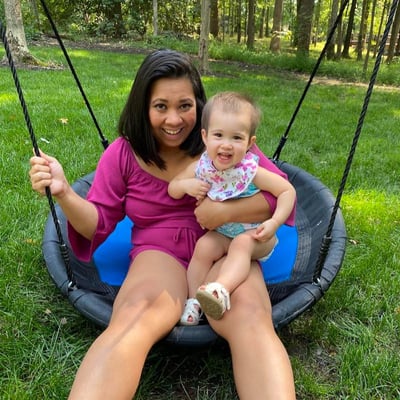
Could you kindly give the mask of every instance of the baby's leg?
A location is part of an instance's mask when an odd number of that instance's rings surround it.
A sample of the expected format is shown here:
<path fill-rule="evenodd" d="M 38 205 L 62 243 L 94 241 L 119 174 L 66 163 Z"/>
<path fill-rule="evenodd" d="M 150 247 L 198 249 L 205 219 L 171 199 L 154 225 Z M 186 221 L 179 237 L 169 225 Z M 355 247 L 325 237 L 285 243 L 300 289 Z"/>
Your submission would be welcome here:
<path fill-rule="evenodd" d="M 195 297 L 196 292 L 199 286 L 204 282 L 205 278 L 213 264 L 218 260 L 225 255 L 228 250 L 231 240 L 215 231 L 209 231 L 197 241 L 195 249 L 187 271 L 188 286 L 189 292 L 189 298 Z"/>
<path fill-rule="evenodd" d="M 253 229 L 239 235 L 232 240 L 227 253 L 227 256 L 222 265 L 216 281 L 222 284 L 230 293 L 247 278 L 250 268 L 250 262 L 266 256 L 272 251 L 275 245 L 276 241 L 275 237 L 266 242 L 261 242 L 256 240 L 252 237 Z"/>

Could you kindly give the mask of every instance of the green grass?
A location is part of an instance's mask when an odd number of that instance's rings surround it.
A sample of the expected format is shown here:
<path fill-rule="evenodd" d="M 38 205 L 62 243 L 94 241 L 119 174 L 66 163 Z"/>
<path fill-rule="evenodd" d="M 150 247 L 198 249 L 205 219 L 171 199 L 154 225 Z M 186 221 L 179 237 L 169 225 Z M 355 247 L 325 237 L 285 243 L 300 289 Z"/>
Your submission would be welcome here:
<path fill-rule="evenodd" d="M 341 272 L 324 298 L 311 309 L 279 333 L 291 356 L 299 399 L 398 399 L 400 376 L 400 258 L 398 250 L 400 243 L 399 156 L 400 88 L 377 88 L 373 94 L 342 202 L 349 239 L 348 248 Z M 89 345 L 99 333 L 99 329 L 76 312 L 54 286 L 47 274 L 41 254 L 41 241 L 49 204 L 31 191 L 27 174 L 32 148 L 9 70 L 3 67 L 0 71 L 0 174 L 1 178 L 0 235 L 0 398 L 5 400 L 44 399 L 60 399 L 66 397 L 77 368 Z M 366 86 L 336 82 L 330 85 L 316 82 L 311 88 L 293 126 L 281 158 L 301 167 L 318 177 L 336 194 L 365 94 Z M 36 135 L 41 148 L 61 161 L 71 182 L 94 169 L 102 149 L 97 133 L 68 69 L 55 71 L 20 70 L 19 75 Z M 228 350 L 223 345 L 207 349 L 174 349 L 161 344 L 153 350 L 146 364 L 137 399 L 236 399 Z M 230 89 L 248 91 L 257 99 L 265 114 L 257 137 L 260 146 L 269 156 L 273 153 L 304 88 L 306 77 L 285 72 L 280 69 L 248 66 L 231 62 L 214 61 L 211 66 L 215 75 L 203 77 L 208 96 L 218 91 Z M 101 127 L 110 141 L 116 137 L 115 127 L 136 70 L 144 55 L 74 49 L 70 54 Z M 51 47 L 31 47 L 36 56 L 59 63 L 63 62 L 61 51 Z M 60 119 L 69 119 L 65 125 Z"/>

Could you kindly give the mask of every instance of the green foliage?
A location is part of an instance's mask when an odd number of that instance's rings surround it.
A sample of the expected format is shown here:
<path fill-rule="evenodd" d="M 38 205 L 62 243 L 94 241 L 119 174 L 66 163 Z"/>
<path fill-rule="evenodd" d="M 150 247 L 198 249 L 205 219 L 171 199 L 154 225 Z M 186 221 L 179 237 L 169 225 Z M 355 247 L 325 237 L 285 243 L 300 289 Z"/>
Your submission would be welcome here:
<path fill-rule="evenodd" d="M 349 241 L 342 269 L 327 294 L 310 310 L 279 333 L 289 353 L 294 370 L 298 398 L 311 400 L 356 399 L 399 399 L 400 349 L 398 335 L 400 328 L 399 288 L 400 282 L 400 193 L 398 152 L 400 139 L 397 133 L 400 122 L 400 91 L 398 87 L 375 87 L 342 201 Z M 27 175 L 32 148 L 9 69 L 0 67 L 0 125 L 2 129 L 0 153 L 1 199 L 0 256 L 1 262 L 0 285 L 0 397 L 11 400 L 67 398 L 68 391 L 79 364 L 88 347 L 100 331 L 76 312 L 54 286 L 45 269 L 41 248 L 44 222 L 48 214 L 48 203 L 31 191 Z M 339 81 L 330 77 L 314 81 L 294 123 L 281 158 L 308 171 L 321 180 L 336 194 L 366 91 L 366 84 Z M 68 68 L 57 70 L 18 70 L 34 129 L 41 148 L 60 159 L 71 182 L 94 169 L 103 149 Z M 202 77 L 209 97 L 220 90 L 241 90 L 253 94 L 263 111 L 263 119 L 256 139 L 267 155 L 273 153 L 306 84 L 307 75 L 290 73 L 284 67 L 289 55 L 276 57 L 247 53 L 242 49 L 236 53 L 242 58 L 239 63 L 233 50 L 229 60 L 211 60 L 212 75 Z M 236 400 L 229 353 L 224 344 L 205 349 L 174 349 L 161 344 L 153 349 L 146 363 L 137 399 L 203 399 Z M 70 55 L 103 132 L 111 142 L 116 136 L 116 124 L 136 71 L 144 57 L 136 47 L 120 53 L 73 48 Z M 58 47 L 33 46 L 32 51 L 36 57 L 60 64 L 64 60 Z M 325 71 L 343 74 L 336 63 L 324 63 Z M 173 40 L 176 45 L 193 46 L 190 52 L 195 54 L 196 46 L 190 42 Z M 350 60 L 347 66 L 349 76 L 358 76 Z M 383 66 L 383 72 L 394 76 L 397 66 L 392 64 L 390 71 Z M 222 57 L 228 49 L 216 47 Z"/>

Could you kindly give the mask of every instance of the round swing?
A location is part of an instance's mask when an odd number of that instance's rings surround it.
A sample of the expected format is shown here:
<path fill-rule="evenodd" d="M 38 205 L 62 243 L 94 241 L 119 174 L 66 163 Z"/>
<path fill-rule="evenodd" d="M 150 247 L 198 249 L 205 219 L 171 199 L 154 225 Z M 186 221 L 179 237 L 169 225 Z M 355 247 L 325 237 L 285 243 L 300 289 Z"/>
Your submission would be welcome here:
<path fill-rule="evenodd" d="M 286 173 L 297 191 L 297 208 L 295 228 L 282 226 L 278 232 L 279 243 L 270 258 L 261 264 L 273 305 L 273 321 L 277 329 L 283 327 L 318 301 L 328 289 L 339 270 L 345 253 L 346 239 L 345 225 L 340 211 L 336 215 L 331 237 L 331 243 L 318 279 L 315 278 L 315 263 L 319 256 L 321 240 L 326 232 L 335 200 L 330 191 L 317 179 L 298 167 L 282 162 L 277 162 L 277 166 Z M 43 240 L 43 252 L 47 268 L 55 284 L 74 306 L 86 317 L 103 327 L 107 326 L 111 314 L 113 300 L 129 266 L 130 234 L 132 223 L 127 217 L 119 223 L 114 231 L 96 251 L 90 263 L 83 263 L 76 258 L 67 245 L 69 260 L 77 288 L 70 290 L 70 280 L 67 274 L 53 217 L 49 215 L 45 228 Z M 191 346 L 205 345 L 216 340 L 217 336 L 206 322 L 197 326 L 176 326 L 164 340 L 170 343 Z M 91 185 L 94 172 L 83 177 L 74 183 L 73 189 L 84 198 Z M 63 237 L 67 238 L 67 222 L 61 209 L 56 205 L 56 212 Z"/>
<path fill-rule="evenodd" d="M 273 306 L 273 321 L 276 329 L 282 328 L 310 308 L 326 293 L 340 270 L 345 253 L 346 241 L 346 231 L 344 221 L 339 206 L 348 175 L 383 54 L 385 45 L 393 19 L 396 7 L 396 1 L 392 4 L 385 30 L 381 40 L 375 63 L 336 199 L 327 187 L 315 177 L 298 167 L 279 160 L 280 153 L 286 141 L 291 127 L 324 55 L 347 4 L 344 0 L 336 20 L 328 36 L 327 41 L 315 66 L 297 107 L 273 157 L 274 164 L 286 173 L 297 192 L 297 208 L 296 223 L 294 228 L 283 226 L 278 232 L 279 244 L 270 258 L 261 265 Z M 60 208 L 53 203 L 49 189 L 47 190 L 50 212 L 45 228 L 42 247 L 46 266 L 51 277 L 58 288 L 81 314 L 100 326 L 107 327 L 111 314 L 113 301 L 126 274 L 129 263 L 130 233 L 132 222 L 126 218 L 118 224 L 115 230 L 96 251 L 90 263 L 83 263 L 76 258 L 69 247 L 66 230 L 66 219 Z M 174 345 L 200 346 L 209 344 L 219 339 L 206 321 L 198 326 L 176 326 L 164 340 Z M 3 26 L 0 20 L 0 31 L 35 153 L 39 156 L 39 151 Z M 108 145 L 99 127 L 70 60 L 45 3 L 41 0 L 42 5 L 64 54 L 86 104 L 100 135 L 104 148 Z M 74 182 L 73 187 L 80 196 L 85 196 L 91 185 L 95 171 Z"/>

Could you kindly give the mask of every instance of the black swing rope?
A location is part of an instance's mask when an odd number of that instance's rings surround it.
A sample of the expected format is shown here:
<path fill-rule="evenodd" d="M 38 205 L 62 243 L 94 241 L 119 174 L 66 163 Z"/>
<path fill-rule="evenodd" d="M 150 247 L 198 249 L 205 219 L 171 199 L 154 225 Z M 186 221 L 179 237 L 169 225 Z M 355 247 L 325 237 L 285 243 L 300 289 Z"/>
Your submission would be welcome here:
<path fill-rule="evenodd" d="M 273 155 L 272 159 L 275 161 L 279 160 L 281 152 L 286 142 L 291 128 L 299 111 L 313 80 L 326 53 L 329 45 L 333 38 L 335 32 L 345 10 L 347 6 L 349 0 L 344 0 L 342 4 L 339 12 L 336 18 L 334 23 L 330 29 L 327 39 L 323 48 L 312 71 L 298 103 L 294 111 L 286 129 Z"/>
<path fill-rule="evenodd" d="M 22 109 L 24 117 L 33 147 L 35 155 L 40 157 L 40 152 L 29 114 L 27 105 L 25 101 L 15 65 L 8 42 L 6 33 L 6 29 L 3 25 L 0 19 L 0 33 L 4 46 L 6 54 L 12 74 L 14 82 Z M 70 260 L 68 250 L 63 238 L 59 221 L 57 216 L 53 199 L 49 187 L 45 187 L 45 192 L 49 205 L 51 214 L 54 222 L 59 242 L 60 251 L 66 267 L 67 276 L 69 281 L 67 291 L 75 290 L 77 288 L 72 269 L 70 265 Z"/>
<path fill-rule="evenodd" d="M 58 42 L 70 69 L 73 76 L 81 94 L 87 108 L 98 132 L 100 138 L 104 149 L 108 148 L 108 141 L 105 137 L 100 127 L 82 86 L 71 60 L 62 40 L 57 29 L 53 19 L 46 4 L 44 0 L 40 0 L 41 3 L 47 18 L 50 23 L 53 30 L 55 36 Z"/>
<path fill-rule="evenodd" d="M 373 70 L 370 79 L 359 118 L 354 135 L 352 143 L 346 163 L 342 178 L 331 216 L 327 231 L 322 241 L 319 256 L 316 265 L 313 279 L 316 284 L 318 284 L 326 257 L 329 249 L 330 243 L 332 239 L 331 236 L 335 220 L 350 170 L 362 128 L 369 103 L 382 60 L 384 54 L 385 46 L 398 4 L 398 0 L 393 0 L 388 17 L 384 32 L 381 39 Z"/>

